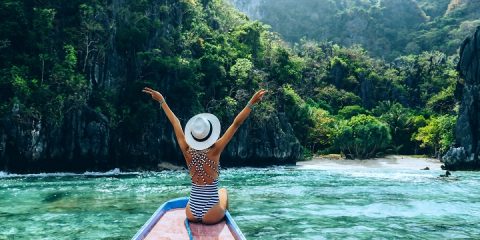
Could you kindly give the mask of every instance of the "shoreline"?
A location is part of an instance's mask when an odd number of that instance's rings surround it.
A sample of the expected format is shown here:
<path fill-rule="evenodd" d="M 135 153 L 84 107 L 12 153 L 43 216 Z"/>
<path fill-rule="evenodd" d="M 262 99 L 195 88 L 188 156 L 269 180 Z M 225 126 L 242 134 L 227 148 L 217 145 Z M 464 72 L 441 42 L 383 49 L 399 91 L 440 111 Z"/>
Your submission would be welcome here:
<path fill-rule="evenodd" d="M 440 166 L 444 164 L 440 160 L 421 156 L 401 155 L 389 155 L 381 158 L 377 158 L 361 160 L 353 160 L 341 158 L 339 155 L 324 155 L 320 156 L 316 156 L 311 160 L 299 162 L 296 165 L 302 168 L 313 169 L 339 169 L 347 167 L 360 168 L 379 168 L 400 169 L 421 170 L 427 166 L 430 170 L 442 170 Z"/>
<path fill-rule="evenodd" d="M 420 170 L 428 166 L 430 170 L 442 170 L 440 166 L 444 164 L 440 160 L 423 156 L 401 155 L 390 155 L 380 158 L 357 160 L 344 159 L 339 154 L 332 154 L 328 155 L 322 155 L 313 157 L 311 160 L 296 162 L 295 166 L 302 168 L 313 169 L 341 169 L 346 167 L 361 168 L 379 168 L 402 169 L 409 169 Z M 140 168 L 128 168 L 124 169 L 117 167 L 103 171 L 101 170 L 73 171 L 66 171 L 49 172 L 47 171 L 18 173 L 0 170 L 0 178 L 19 176 L 24 176 L 61 175 L 98 175 L 119 175 L 153 171 L 153 172 L 185 170 L 185 167 L 167 162 L 161 162 L 157 164 L 157 168 L 144 169 Z M 276 166 L 293 166 L 290 164 L 283 165 L 273 165 L 261 167 L 262 168 L 268 168 Z M 253 167 L 251 166 L 238 166 L 234 168 L 249 167 Z"/>

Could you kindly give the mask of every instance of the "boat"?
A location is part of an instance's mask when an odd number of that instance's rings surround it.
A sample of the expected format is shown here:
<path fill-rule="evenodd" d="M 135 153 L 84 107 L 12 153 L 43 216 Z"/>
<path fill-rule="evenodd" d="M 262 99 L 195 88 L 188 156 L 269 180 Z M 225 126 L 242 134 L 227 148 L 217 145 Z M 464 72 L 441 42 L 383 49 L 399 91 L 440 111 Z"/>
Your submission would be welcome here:
<path fill-rule="evenodd" d="M 197 240 L 206 239 L 227 239 L 244 240 L 246 239 L 228 211 L 226 211 L 224 219 L 219 223 L 211 225 L 207 225 L 200 223 L 189 222 L 186 217 L 185 208 L 188 202 L 188 198 L 186 197 L 169 200 L 161 205 L 152 216 L 135 235 L 131 240 L 164 239 L 193 239 Z"/>

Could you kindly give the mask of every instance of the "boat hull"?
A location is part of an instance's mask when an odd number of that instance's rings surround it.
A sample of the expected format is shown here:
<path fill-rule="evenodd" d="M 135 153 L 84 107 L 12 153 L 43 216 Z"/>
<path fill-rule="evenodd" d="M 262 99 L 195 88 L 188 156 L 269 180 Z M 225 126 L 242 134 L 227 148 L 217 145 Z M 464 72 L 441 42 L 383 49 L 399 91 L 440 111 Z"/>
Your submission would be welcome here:
<path fill-rule="evenodd" d="M 131 240 L 158 239 L 189 239 L 189 234 L 185 225 L 186 214 L 185 213 L 185 208 L 188 202 L 188 198 L 184 197 L 171 200 L 161 205 L 148 221 L 143 226 Z M 246 239 L 227 210 L 224 219 L 219 223 L 212 225 L 207 225 L 199 223 L 190 223 L 191 234 L 195 240 L 204 239 L 235 239 L 239 240 Z"/>

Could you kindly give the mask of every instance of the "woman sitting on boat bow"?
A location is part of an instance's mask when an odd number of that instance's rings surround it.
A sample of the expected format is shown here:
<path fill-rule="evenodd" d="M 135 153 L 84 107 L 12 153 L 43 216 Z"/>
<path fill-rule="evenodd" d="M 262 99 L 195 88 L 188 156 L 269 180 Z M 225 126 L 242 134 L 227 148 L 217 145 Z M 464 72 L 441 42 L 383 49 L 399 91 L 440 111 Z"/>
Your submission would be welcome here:
<path fill-rule="evenodd" d="M 179 145 L 187 164 L 191 178 L 192 184 L 191 192 L 188 204 L 186 208 L 186 214 L 188 219 L 193 222 L 202 222 L 206 224 L 214 224 L 222 220 L 228 207 L 228 201 L 227 190 L 224 188 L 218 189 L 218 181 L 220 161 L 220 156 L 223 151 L 234 135 L 237 130 L 249 115 L 253 105 L 261 101 L 266 91 L 262 90 L 256 92 L 246 106 L 236 117 L 231 125 L 220 138 L 220 123 L 217 117 L 212 114 L 206 113 L 199 114 L 191 118 L 187 123 L 184 132 L 178 119 L 166 103 L 164 98 L 158 91 L 145 87 L 142 91 L 150 95 L 153 99 L 159 102 L 162 109 L 163 109 L 172 125 Z"/>

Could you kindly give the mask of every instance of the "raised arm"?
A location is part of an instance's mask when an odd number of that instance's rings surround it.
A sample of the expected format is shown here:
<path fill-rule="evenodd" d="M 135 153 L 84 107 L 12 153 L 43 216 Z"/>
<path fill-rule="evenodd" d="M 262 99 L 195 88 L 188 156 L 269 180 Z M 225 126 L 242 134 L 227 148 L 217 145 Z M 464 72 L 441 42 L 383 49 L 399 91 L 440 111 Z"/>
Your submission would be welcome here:
<path fill-rule="evenodd" d="M 249 115 L 252 109 L 251 108 L 252 106 L 262 100 L 262 99 L 264 95 L 267 91 L 263 89 L 255 93 L 247 105 L 235 118 L 233 122 L 220 139 L 219 138 L 215 144 L 214 150 L 219 154 L 223 151 L 226 146 L 230 141 L 238 129 Z"/>
<path fill-rule="evenodd" d="M 188 150 L 188 145 L 186 142 L 183 130 L 179 120 L 178 119 L 169 107 L 165 101 L 164 97 L 157 91 L 154 90 L 147 87 L 146 87 L 141 91 L 150 94 L 153 99 L 159 102 L 167 117 L 171 123 L 174 129 L 174 132 L 176 136 L 178 143 L 183 153 L 184 152 Z"/>

